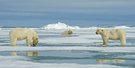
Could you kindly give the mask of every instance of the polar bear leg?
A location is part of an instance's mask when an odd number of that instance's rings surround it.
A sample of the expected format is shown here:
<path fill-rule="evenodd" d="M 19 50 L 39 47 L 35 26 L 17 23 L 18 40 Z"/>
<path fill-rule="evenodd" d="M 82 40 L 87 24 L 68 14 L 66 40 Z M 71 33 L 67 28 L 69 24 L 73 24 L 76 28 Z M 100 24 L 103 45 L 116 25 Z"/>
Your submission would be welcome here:
<path fill-rule="evenodd" d="M 101 46 L 107 46 L 108 42 L 108 39 L 107 38 L 103 38 L 103 45 Z"/>
<path fill-rule="evenodd" d="M 30 39 L 26 39 L 26 43 L 30 48 L 32 44 L 31 45 L 31 40 Z"/>
<path fill-rule="evenodd" d="M 30 48 L 32 45 L 32 37 L 30 36 L 29 35 L 26 39 L 26 43 Z"/>
<path fill-rule="evenodd" d="M 126 38 L 124 37 L 120 39 L 121 45 L 121 47 L 125 47 L 126 45 Z"/>
<path fill-rule="evenodd" d="M 15 38 L 16 39 L 11 38 L 11 44 L 12 46 L 16 46 L 17 39 Z"/>
<path fill-rule="evenodd" d="M 122 33 L 120 38 L 121 46 L 124 47 L 126 46 L 126 35 L 124 31 L 123 34 Z"/>

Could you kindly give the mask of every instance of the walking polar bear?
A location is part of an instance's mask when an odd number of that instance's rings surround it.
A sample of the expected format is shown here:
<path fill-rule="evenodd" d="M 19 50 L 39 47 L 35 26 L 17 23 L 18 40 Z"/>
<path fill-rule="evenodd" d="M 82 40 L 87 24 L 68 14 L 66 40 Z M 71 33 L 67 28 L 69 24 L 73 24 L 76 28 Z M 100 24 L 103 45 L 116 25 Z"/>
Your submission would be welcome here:
<path fill-rule="evenodd" d="M 27 45 L 31 47 L 32 45 L 33 47 L 36 46 L 38 43 L 38 35 L 36 31 L 30 29 L 20 28 L 16 28 L 12 30 L 9 32 L 9 33 L 11 44 L 11 45 L 16 46 L 17 39 L 18 40 L 26 40 Z"/>
<path fill-rule="evenodd" d="M 120 40 L 122 48 L 123 47 L 125 47 L 126 43 L 126 32 L 124 30 L 120 29 L 115 29 L 111 30 L 105 29 L 97 29 L 96 32 L 96 34 L 100 34 L 102 38 L 103 42 L 103 45 L 107 46 L 108 42 L 108 40 Z"/>

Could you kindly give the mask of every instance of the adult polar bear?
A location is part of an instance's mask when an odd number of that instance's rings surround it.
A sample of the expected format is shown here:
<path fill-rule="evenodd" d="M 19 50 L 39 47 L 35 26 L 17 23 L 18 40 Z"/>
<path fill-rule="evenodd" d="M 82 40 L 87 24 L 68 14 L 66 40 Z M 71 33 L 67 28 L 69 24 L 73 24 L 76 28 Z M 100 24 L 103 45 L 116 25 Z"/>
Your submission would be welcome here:
<path fill-rule="evenodd" d="M 111 40 L 120 40 L 122 48 L 123 47 L 125 47 L 126 43 L 126 32 L 124 30 L 120 29 L 115 29 L 111 30 L 105 29 L 97 29 L 96 32 L 96 34 L 100 34 L 102 38 L 103 42 L 103 45 L 107 46 L 109 38 Z"/>
<path fill-rule="evenodd" d="M 30 29 L 22 28 L 16 28 L 14 29 L 9 32 L 9 33 L 11 44 L 11 45 L 16 46 L 16 45 L 17 40 L 26 40 L 27 45 L 31 47 L 32 45 L 33 47 L 36 46 L 38 43 L 38 35 L 36 31 Z"/>

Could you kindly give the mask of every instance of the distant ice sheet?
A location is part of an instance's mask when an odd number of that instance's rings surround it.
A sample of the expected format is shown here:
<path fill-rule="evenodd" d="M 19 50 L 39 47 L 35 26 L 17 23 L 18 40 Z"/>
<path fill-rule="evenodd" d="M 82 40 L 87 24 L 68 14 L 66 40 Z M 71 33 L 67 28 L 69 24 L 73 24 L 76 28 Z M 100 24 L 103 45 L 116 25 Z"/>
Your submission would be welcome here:
<path fill-rule="evenodd" d="M 80 26 L 70 26 L 64 23 L 60 22 L 57 23 L 49 24 L 41 27 L 41 29 L 91 29 L 104 28 L 102 26 L 100 27 L 93 26 L 89 27 L 85 27 L 81 28 Z M 119 29 L 117 28 L 123 29 L 127 29 L 132 28 L 127 26 L 121 25 L 123 26 L 119 26 L 105 27 L 106 28 L 112 28 Z"/>
<path fill-rule="evenodd" d="M 49 24 L 45 26 L 42 27 L 42 29 L 79 29 L 81 27 L 75 26 L 70 26 L 60 22 L 59 22 L 55 24 Z"/>
<path fill-rule="evenodd" d="M 125 26 L 116 26 L 113 28 L 117 28 L 115 29 L 119 28 L 123 28 L 124 29 L 129 28 L 131 27 Z"/>

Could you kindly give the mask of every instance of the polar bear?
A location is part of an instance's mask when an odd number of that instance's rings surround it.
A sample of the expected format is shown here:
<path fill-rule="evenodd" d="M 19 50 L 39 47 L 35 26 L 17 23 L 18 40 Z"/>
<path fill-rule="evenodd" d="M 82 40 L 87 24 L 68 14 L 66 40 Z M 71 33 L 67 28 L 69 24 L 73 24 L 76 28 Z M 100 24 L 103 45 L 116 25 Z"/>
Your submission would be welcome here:
<path fill-rule="evenodd" d="M 32 45 L 33 47 L 36 46 L 38 43 L 38 35 L 36 31 L 30 29 L 20 28 L 16 28 L 14 29 L 9 32 L 10 40 L 12 46 L 16 46 L 17 39 L 18 40 L 26 40 L 27 45 L 31 47 Z"/>
<path fill-rule="evenodd" d="M 62 34 L 65 36 L 70 37 L 71 37 L 73 33 L 74 32 L 70 29 L 65 30 Z"/>
<path fill-rule="evenodd" d="M 102 38 L 103 42 L 103 45 L 107 46 L 108 42 L 108 40 L 120 40 L 122 48 L 123 47 L 126 45 L 126 32 L 122 29 L 114 29 L 110 30 L 106 29 L 97 29 L 96 32 L 96 34 L 100 34 Z"/>

